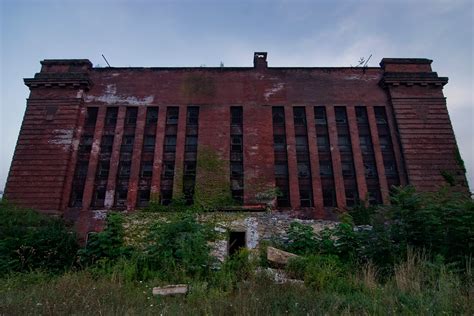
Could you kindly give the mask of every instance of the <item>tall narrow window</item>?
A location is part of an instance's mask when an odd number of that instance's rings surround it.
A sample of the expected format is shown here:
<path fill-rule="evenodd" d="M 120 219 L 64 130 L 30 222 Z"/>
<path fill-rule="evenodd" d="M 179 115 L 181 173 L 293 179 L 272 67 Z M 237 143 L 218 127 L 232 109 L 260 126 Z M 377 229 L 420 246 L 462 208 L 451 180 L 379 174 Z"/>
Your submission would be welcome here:
<path fill-rule="evenodd" d="M 314 110 L 316 137 L 318 149 L 321 182 L 323 194 L 323 207 L 336 207 L 336 199 L 334 177 L 333 173 L 332 158 L 330 147 L 331 147 L 327 123 L 326 107 L 322 106 L 315 106 Z"/>
<path fill-rule="evenodd" d="M 313 201 L 311 169 L 310 164 L 308 145 L 306 112 L 304 107 L 294 107 L 293 110 L 295 133 L 296 150 L 297 160 L 298 176 L 300 199 L 300 203 L 301 207 L 311 207 L 314 205 Z"/>
<path fill-rule="evenodd" d="M 383 158 L 385 174 L 389 188 L 391 188 L 400 184 L 396 161 L 389 128 L 385 107 L 381 106 L 375 106 L 374 109 L 377 124 L 377 128 L 380 146 Z"/>
<path fill-rule="evenodd" d="M 365 172 L 366 183 L 367 183 L 368 200 L 370 204 L 378 204 L 382 203 L 380 188 L 376 166 L 375 158 L 372 141 L 371 131 L 368 123 L 367 108 L 360 106 L 356 107 L 357 126 L 358 126 L 362 155 Z"/>
<path fill-rule="evenodd" d="M 277 206 L 282 208 L 291 207 L 289 189 L 289 176 L 288 169 L 287 148 L 286 141 L 285 120 L 284 107 L 278 106 L 274 106 L 272 109 L 274 144 L 275 175 L 275 180 L 276 186 L 280 193 L 277 197 Z"/>
<path fill-rule="evenodd" d="M 176 144 L 177 132 L 177 128 L 179 113 L 179 107 L 168 107 L 166 115 L 166 122 L 164 143 L 163 158 L 163 163 L 161 179 L 160 196 L 160 201 L 162 205 L 167 205 L 171 203 L 173 192 L 173 184 L 175 160 Z"/>
<path fill-rule="evenodd" d="M 346 107 L 335 107 L 335 110 L 338 139 L 338 146 L 340 151 L 342 172 L 344 184 L 346 200 L 346 206 L 351 207 L 357 203 L 358 199 L 358 189 L 354 169 L 354 161 L 350 134 L 346 111 Z"/>
<path fill-rule="evenodd" d="M 183 175 L 183 191 L 186 202 L 189 205 L 193 204 L 194 198 L 195 185 L 196 175 L 196 167 L 198 143 L 198 133 L 199 111 L 199 107 L 195 106 L 188 106 L 187 109 L 186 130 L 185 145 L 184 170 Z"/>
<path fill-rule="evenodd" d="M 239 204 L 243 204 L 244 185 L 243 180 L 244 176 L 243 161 L 243 137 L 242 133 L 243 125 L 243 108 L 239 106 L 230 107 L 231 118 L 230 116 L 231 126 L 230 134 L 231 139 L 230 158 L 230 169 L 231 191 L 233 199 Z"/>

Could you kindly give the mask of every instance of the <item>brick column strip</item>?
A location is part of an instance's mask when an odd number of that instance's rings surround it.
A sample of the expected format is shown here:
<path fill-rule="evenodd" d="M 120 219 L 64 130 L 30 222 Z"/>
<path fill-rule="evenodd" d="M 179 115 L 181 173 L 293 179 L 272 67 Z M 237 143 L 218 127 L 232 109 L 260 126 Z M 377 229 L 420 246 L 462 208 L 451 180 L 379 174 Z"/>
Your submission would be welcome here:
<path fill-rule="evenodd" d="M 126 106 L 120 106 L 118 112 L 116 125 L 115 130 L 115 135 L 112 150 L 110 162 L 106 193 L 104 204 L 105 208 L 109 209 L 113 207 L 116 184 L 117 175 L 120 155 L 120 151 L 122 140 L 126 110 Z"/>
<path fill-rule="evenodd" d="M 297 163 L 295 141 L 295 134 L 293 112 L 293 106 L 285 106 L 285 113 L 286 135 L 287 150 L 288 162 L 289 184 L 290 197 L 291 207 L 296 209 L 300 207 L 300 200 L 299 189 L 298 176 Z"/>
<path fill-rule="evenodd" d="M 308 136 L 308 144 L 311 170 L 312 178 L 313 197 L 315 209 L 318 214 L 324 214 L 322 186 L 320 175 L 319 158 L 317 143 L 315 123 L 314 116 L 314 106 L 306 106 L 306 115 Z"/>
<path fill-rule="evenodd" d="M 159 108 L 157 126 L 155 140 L 155 145 L 153 165 L 152 179 L 151 180 L 150 199 L 157 202 L 159 201 L 160 183 L 162 168 L 163 146 L 165 130 L 166 118 L 166 107 L 163 106 Z"/>
<path fill-rule="evenodd" d="M 61 210 L 66 210 L 71 196 L 72 183 L 74 176 L 75 169 L 77 162 L 78 151 L 80 140 L 82 134 L 86 116 L 86 108 L 82 103 L 78 109 L 79 113 L 77 123 L 77 127 L 74 132 L 72 144 L 71 149 L 71 153 L 70 158 L 68 164 L 68 168 L 64 186 L 64 189 L 61 202 Z"/>
<path fill-rule="evenodd" d="M 351 140 L 353 157 L 357 184 L 359 197 L 360 200 L 365 200 L 367 196 L 367 187 L 365 175 L 365 168 L 363 163 L 363 159 L 360 147 L 360 141 L 358 129 L 357 124 L 357 120 L 354 106 L 347 106 L 346 109 L 349 128 Z"/>
<path fill-rule="evenodd" d="M 92 199 L 97 168 L 101 142 L 104 126 L 106 110 L 106 107 L 99 107 L 94 133 L 92 147 L 90 155 L 87 175 L 85 184 L 84 189 L 82 205 L 82 210 L 88 210 L 90 207 Z"/>
<path fill-rule="evenodd" d="M 406 186 L 408 183 L 403 159 L 401 149 L 399 136 L 397 131 L 395 118 L 393 113 L 392 106 L 385 106 L 386 112 L 387 120 L 390 132 L 390 135 L 394 152 L 395 159 L 401 187 L 402 186 Z"/>
<path fill-rule="evenodd" d="M 345 188 L 344 186 L 342 170 L 340 154 L 338 146 L 338 138 L 334 106 L 326 106 L 327 117 L 328 125 L 328 129 L 330 142 L 330 146 L 332 161 L 332 165 L 335 185 L 337 205 L 338 208 L 342 208 L 346 206 Z"/>
<path fill-rule="evenodd" d="M 127 210 L 129 211 L 135 209 L 137 197 L 137 192 L 139 177 L 141 161 L 141 157 L 143 146 L 144 131 L 146 119 L 147 106 L 140 106 L 138 109 L 137 120 L 132 157 L 128 191 L 127 198 Z"/>
<path fill-rule="evenodd" d="M 385 205 L 389 203 L 389 191 L 384 169 L 383 156 L 381 151 L 376 120 L 373 106 L 367 106 L 367 111 L 368 119 L 370 130 L 373 146 L 376 165 L 381 193 L 382 197 L 382 201 Z"/>

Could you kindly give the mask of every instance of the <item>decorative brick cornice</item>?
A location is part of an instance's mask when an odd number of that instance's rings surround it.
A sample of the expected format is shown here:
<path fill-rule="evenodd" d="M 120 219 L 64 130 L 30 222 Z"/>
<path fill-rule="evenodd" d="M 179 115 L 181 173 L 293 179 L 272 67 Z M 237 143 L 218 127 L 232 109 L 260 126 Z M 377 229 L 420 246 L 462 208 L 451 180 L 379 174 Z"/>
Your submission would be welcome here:
<path fill-rule="evenodd" d="M 57 87 L 64 88 L 68 87 L 84 89 L 85 90 L 89 90 L 92 85 L 92 82 L 89 78 L 88 73 L 73 73 L 68 72 L 64 73 L 37 73 L 34 78 L 25 78 L 24 83 L 31 89 L 41 87 Z"/>
<path fill-rule="evenodd" d="M 426 86 L 437 86 L 441 87 L 445 85 L 448 81 L 448 77 L 438 77 L 437 73 L 435 72 L 385 72 L 383 77 L 380 83 L 383 87 L 390 86 L 398 86 L 402 85 L 411 86 L 415 85 Z"/>

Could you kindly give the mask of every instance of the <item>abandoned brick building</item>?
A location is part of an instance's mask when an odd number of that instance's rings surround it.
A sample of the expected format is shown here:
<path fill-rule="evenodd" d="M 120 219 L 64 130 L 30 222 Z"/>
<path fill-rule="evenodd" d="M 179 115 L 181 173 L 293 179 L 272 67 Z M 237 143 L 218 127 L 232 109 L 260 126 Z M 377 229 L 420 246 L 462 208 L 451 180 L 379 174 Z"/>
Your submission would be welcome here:
<path fill-rule="evenodd" d="M 390 186 L 412 184 L 422 191 L 431 191 L 446 183 L 446 174 L 465 187 L 466 181 L 443 94 L 443 86 L 449 81 L 431 70 L 431 60 L 384 58 L 378 67 L 267 67 L 267 53 L 254 53 L 254 67 L 171 67 L 149 68 L 125 67 L 94 68 L 89 60 L 43 60 L 40 72 L 24 82 L 31 89 L 5 192 L 6 197 L 11 201 L 46 212 L 58 214 L 82 223 L 82 230 L 87 231 L 94 228 L 94 210 L 121 209 L 133 210 L 147 205 L 152 196 L 165 205 L 181 193 L 192 204 L 194 187 L 206 184 L 206 179 L 199 181 L 199 148 L 214 150 L 227 167 L 218 176 L 227 179 L 233 198 L 245 209 L 258 208 L 260 188 L 279 188 L 275 208 L 318 218 L 332 218 L 332 209 L 354 205 L 361 198 L 373 203 L 388 203 Z"/>

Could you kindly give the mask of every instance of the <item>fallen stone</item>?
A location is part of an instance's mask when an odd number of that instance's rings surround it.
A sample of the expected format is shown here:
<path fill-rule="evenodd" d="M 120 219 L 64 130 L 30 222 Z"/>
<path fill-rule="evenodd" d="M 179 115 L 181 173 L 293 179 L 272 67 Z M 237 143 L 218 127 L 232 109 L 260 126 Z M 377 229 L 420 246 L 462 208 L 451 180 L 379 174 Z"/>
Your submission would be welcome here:
<path fill-rule="evenodd" d="M 271 265 L 277 266 L 281 267 L 287 265 L 290 258 L 300 257 L 298 255 L 291 253 L 272 247 L 268 247 L 267 250 L 267 259 Z"/>
<path fill-rule="evenodd" d="M 170 285 L 162 287 L 154 287 L 152 292 L 154 296 L 160 295 L 161 296 L 171 295 L 182 294 L 186 294 L 188 291 L 188 285 L 184 284 L 179 284 L 175 285 Z"/>
<path fill-rule="evenodd" d="M 264 269 L 260 269 L 256 271 L 258 272 L 262 272 L 266 274 L 269 278 L 273 280 L 274 283 L 279 284 L 291 283 L 292 284 L 298 284 L 303 285 L 304 281 L 303 280 L 295 279 L 288 278 L 284 270 L 268 268 Z"/>

